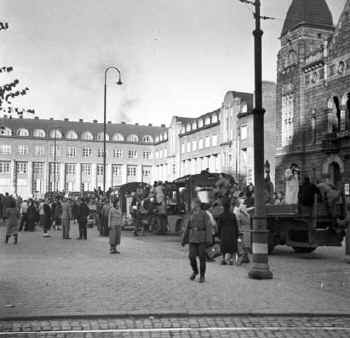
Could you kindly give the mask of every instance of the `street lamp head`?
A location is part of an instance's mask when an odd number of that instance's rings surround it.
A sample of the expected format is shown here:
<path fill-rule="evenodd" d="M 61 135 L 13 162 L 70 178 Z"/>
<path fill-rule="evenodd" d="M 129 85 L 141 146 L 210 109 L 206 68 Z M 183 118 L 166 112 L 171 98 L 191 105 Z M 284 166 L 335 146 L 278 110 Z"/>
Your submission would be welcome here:
<path fill-rule="evenodd" d="M 122 85 L 123 83 L 121 79 L 121 78 L 120 76 L 117 82 L 117 85 Z"/>

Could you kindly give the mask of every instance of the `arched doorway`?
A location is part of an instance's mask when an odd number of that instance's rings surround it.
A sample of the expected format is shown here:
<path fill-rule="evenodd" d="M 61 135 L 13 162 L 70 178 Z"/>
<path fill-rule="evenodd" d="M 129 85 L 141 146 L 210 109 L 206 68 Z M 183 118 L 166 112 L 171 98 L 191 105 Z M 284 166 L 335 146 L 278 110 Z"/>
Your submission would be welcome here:
<path fill-rule="evenodd" d="M 328 171 L 330 176 L 330 181 L 334 186 L 339 187 L 342 181 L 342 178 L 341 169 L 338 163 L 336 162 L 331 162 L 329 165 Z"/>

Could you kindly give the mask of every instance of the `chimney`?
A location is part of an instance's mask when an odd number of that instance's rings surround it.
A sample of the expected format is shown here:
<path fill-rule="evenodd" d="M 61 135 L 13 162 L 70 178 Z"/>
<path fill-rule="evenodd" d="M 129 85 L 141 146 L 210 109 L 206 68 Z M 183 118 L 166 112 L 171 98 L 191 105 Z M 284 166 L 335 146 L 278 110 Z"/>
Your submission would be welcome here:
<path fill-rule="evenodd" d="M 51 116 L 50 119 L 52 122 L 54 120 Z"/>
<path fill-rule="evenodd" d="M 23 115 L 19 115 L 19 119 L 23 119 Z"/>
<path fill-rule="evenodd" d="M 93 120 L 93 123 L 97 123 L 98 121 L 97 120 Z"/>
<path fill-rule="evenodd" d="M 37 116 L 34 117 L 35 120 L 39 120 L 39 117 Z"/>
<path fill-rule="evenodd" d="M 83 119 L 79 119 L 79 122 L 84 122 L 84 120 Z"/>
<path fill-rule="evenodd" d="M 165 124 L 161 124 L 161 127 L 164 128 L 165 128 Z"/>
<path fill-rule="evenodd" d="M 8 118 L 8 116 L 7 115 L 3 115 L 4 118 Z"/>
<path fill-rule="evenodd" d="M 139 124 L 140 123 L 135 123 L 135 126 L 138 126 Z"/>
<path fill-rule="evenodd" d="M 126 124 L 123 120 L 121 123 L 121 124 L 125 125 Z"/>
<path fill-rule="evenodd" d="M 151 127 L 152 127 L 152 123 L 149 123 L 148 126 Z"/>
<path fill-rule="evenodd" d="M 108 121 L 108 124 L 112 124 L 112 122 L 110 121 Z"/>
<path fill-rule="evenodd" d="M 64 118 L 64 122 L 65 120 L 66 122 L 70 120 L 68 118 Z"/>

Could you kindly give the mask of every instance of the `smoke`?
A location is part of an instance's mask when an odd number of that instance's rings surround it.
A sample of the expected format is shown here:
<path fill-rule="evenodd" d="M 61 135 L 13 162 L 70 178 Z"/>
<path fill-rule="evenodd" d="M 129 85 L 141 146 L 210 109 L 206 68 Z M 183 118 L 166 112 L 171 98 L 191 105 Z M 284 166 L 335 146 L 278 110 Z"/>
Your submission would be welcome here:
<path fill-rule="evenodd" d="M 128 123 L 132 122 L 132 118 L 131 118 L 133 111 L 138 104 L 140 103 L 140 99 L 138 98 L 125 98 L 121 101 L 119 109 L 117 113 L 117 119 L 124 122 Z"/>

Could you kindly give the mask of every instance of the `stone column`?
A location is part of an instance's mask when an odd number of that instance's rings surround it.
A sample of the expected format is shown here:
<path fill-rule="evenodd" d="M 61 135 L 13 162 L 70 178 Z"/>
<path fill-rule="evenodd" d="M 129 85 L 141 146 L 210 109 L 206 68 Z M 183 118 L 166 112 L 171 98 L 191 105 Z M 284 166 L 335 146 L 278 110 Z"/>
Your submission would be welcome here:
<path fill-rule="evenodd" d="M 110 164 L 106 164 L 106 192 L 111 186 L 112 188 L 112 165 Z"/>
<path fill-rule="evenodd" d="M 91 166 L 91 182 L 92 188 L 91 186 L 92 190 L 93 190 L 97 188 L 97 176 L 96 167 L 97 167 L 96 163 L 92 163 Z"/>
<path fill-rule="evenodd" d="M 48 187 L 49 181 L 49 162 L 44 162 L 43 165 L 43 182 L 44 190 L 44 194 L 49 191 Z"/>
<path fill-rule="evenodd" d="M 33 163 L 32 161 L 28 161 L 28 181 L 27 192 L 29 197 L 33 197 Z"/>
<path fill-rule="evenodd" d="M 82 191 L 81 190 L 81 181 L 82 183 L 81 176 L 81 165 L 80 163 L 76 163 L 76 172 L 74 186 L 74 190 L 78 192 Z"/>
<path fill-rule="evenodd" d="M 58 190 L 62 192 L 63 190 L 64 192 L 65 184 L 65 163 L 58 163 L 58 170 L 59 174 L 58 181 Z"/>
<path fill-rule="evenodd" d="M 16 162 L 13 160 L 11 160 L 10 163 L 10 182 L 9 189 L 8 193 L 11 194 L 15 194 L 16 187 L 15 189 L 16 181 Z"/>
<path fill-rule="evenodd" d="M 143 165 L 141 164 L 142 165 L 137 165 L 137 171 L 136 175 L 137 173 L 136 181 L 141 182 L 145 181 L 144 180 L 143 173 Z"/>

